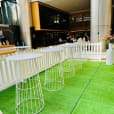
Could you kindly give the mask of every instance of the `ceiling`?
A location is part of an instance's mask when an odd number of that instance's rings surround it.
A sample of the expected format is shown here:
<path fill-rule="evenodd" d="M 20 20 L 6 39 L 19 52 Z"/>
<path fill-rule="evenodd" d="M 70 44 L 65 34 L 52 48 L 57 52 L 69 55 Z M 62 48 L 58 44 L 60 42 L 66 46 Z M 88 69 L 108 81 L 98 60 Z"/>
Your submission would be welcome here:
<path fill-rule="evenodd" d="M 57 8 L 61 9 L 70 13 L 71 13 L 75 11 L 86 10 L 90 9 L 90 0 L 31 0 L 32 2 L 35 1 L 40 1 L 48 4 Z"/>

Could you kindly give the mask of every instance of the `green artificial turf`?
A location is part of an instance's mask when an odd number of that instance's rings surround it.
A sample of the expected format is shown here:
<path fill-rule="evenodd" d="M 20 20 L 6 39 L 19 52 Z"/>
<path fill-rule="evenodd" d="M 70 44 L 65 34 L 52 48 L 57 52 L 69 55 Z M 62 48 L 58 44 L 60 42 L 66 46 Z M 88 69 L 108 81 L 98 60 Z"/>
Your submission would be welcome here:
<path fill-rule="evenodd" d="M 111 66 L 106 65 L 104 62 L 94 62 L 90 61 L 84 62 L 83 67 L 83 69 L 79 69 L 81 68 L 80 63 L 79 63 L 75 61 L 70 61 L 72 65 L 73 64 L 75 63 L 75 68 L 77 69 L 75 72 L 75 76 L 71 74 L 72 78 L 66 78 L 65 81 L 65 86 L 63 90 L 52 92 L 46 91 L 44 88 L 44 78 L 45 74 L 44 72 L 40 73 L 40 76 L 42 87 L 45 103 L 45 107 L 40 114 L 114 114 L 114 67 L 113 65 Z M 4 114 L 15 114 L 15 106 L 16 106 L 15 102 L 16 98 L 15 93 L 15 86 L 14 86 L 0 93 L 0 109 L 3 113 Z M 67 61 L 63 63 L 64 68 L 63 69 L 66 76 L 66 69 L 65 67 L 67 63 L 68 65 L 68 61 Z M 71 65 L 67 70 L 72 71 L 73 66 Z"/>

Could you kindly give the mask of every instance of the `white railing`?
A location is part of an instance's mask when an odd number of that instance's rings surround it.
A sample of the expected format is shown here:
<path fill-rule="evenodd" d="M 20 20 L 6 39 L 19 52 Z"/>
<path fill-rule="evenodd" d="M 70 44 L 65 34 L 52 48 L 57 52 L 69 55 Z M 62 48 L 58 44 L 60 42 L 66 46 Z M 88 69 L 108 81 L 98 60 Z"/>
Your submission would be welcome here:
<path fill-rule="evenodd" d="M 102 46 L 101 43 L 73 43 L 69 45 L 74 45 L 67 48 L 64 48 L 64 54 L 65 54 L 63 58 L 63 60 L 70 58 L 75 59 L 87 60 L 88 59 L 95 59 L 100 61 L 101 59 L 102 50 Z M 0 91 L 2 91 L 2 90 L 7 88 L 15 84 L 16 84 L 16 75 L 13 74 L 13 67 L 15 67 L 12 63 L 7 61 L 6 58 L 9 55 L 4 55 L 6 56 L 0 56 Z M 39 67 L 38 72 L 40 72 L 55 65 L 56 64 L 58 64 L 58 61 L 54 60 L 50 63 L 49 63 L 47 68 L 45 67 L 46 61 L 46 57 L 48 62 L 51 58 L 47 57 L 49 56 L 45 54 L 44 53 L 42 57 L 41 57 L 39 62 L 38 63 Z M 27 49 L 29 50 L 24 50 L 23 54 L 24 53 L 41 53 L 40 50 L 40 49 L 33 50 Z M 65 47 L 66 44 L 62 44 L 61 46 L 54 46 L 57 47 Z M 51 47 L 49 48 L 53 48 L 55 47 Z M 19 53 L 18 51 L 17 53 Z"/>
<path fill-rule="evenodd" d="M 81 57 L 83 59 L 101 60 L 101 57 L 102 57 L 102 43 L 80 43 L 79 45 L 80 45 L 80 49 L 77 50 L 81 52 L 78 52 L 80 54 L 81 53 Z M 81 50 L 81 51 L 80 50 Z"/>

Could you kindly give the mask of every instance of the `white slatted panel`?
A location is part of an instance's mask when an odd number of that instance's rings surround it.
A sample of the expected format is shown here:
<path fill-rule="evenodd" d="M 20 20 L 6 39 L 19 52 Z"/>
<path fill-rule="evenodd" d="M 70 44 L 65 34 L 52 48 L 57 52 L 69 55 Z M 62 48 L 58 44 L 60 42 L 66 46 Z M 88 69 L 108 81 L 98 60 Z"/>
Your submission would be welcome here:
<path fill-rule="evenodd" d="M 101 60 L 102 50 L 102 44 L 100 43 L 74 43 L 76 44 L 72 44 L 76 46 L 71 49 L 72 48 L 66 48 L 64 52 L 63 60 L 67 59 L 72 56 L 73 58 L 78 59 L 96 59 L 100 61 Z M 33 65 L 34 61 L 25 62 L 28 64 L 24 64 L 24 62 L 20 63 L 22 67 L 21 68 L 20 70 L 23 70 L 23 67 L 27 67 L 26 70 L 27 71 L 24 71 L 24 77 L 28 76 L 27 75 L 31 76 L 29 75 L 35 75 L 33 74 L 37 72 L 38 71 L 34 71 L 35 67 L 37 67 L 37 70 L 40 72 L 50 67 L 51 67 L 56 64 L 60 62 L 60 61 L 56 56 L 52 54 L 50 57 L 49 54 L 45 53 L 39 60 L 35 60 L 37 61 L 37 65 Z M 16 74 L 15 67 L 15 63 L 10 62 L 6 61 L 5 56 L 4 57 L 0 56 L 0 59 L 3 61 L 0 61 L 0 87 L 2 87 L 6 88 L 12 85 L 12 81 L 14 85 L 16 82 L 16 81 L 18 74 Z M 24 51 L 24 53 L 39 53 L 40 51 L 40 49 L 35 49 L 37 50 L 31 50 L 27 51 L 29 50 Z M 32 71 L 31 73 L 29 69 L 32 69 Z M 20 74 L 21 77 L 23 74 Z"/>
<path fill-rule="evenodd" d="M 0 86 L 4 85 L 3 84 L 3 82 L 1 70 L 0 68 Z"/>

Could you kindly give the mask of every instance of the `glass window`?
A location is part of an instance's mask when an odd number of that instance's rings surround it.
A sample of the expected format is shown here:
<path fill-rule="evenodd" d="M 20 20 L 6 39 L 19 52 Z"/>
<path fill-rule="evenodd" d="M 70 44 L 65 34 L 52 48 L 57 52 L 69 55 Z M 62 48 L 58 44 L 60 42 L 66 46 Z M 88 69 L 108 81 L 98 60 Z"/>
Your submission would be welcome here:
<path fill-rule="evenodd" d="M 17 14 L 17 8 L 15 3 L 7 2 L 6 1 L 7 12 L 8 16 L 9 24 L 14 25 L 16 25 L 18 23 Z"/>
<path fill-rule="evenodd" d="M 3 20 L 1 7 L 0 8 L 0 24 L 3 24 Z"/>
<path fill-rule="evenodd" d="M 1 4 L 1 9 L 3 20 L 2 21 L 3 23 L 1 24 L 8 24 L 8 17 L 6 9 L 6 5 L 4 1 L 2 1 Z"/>
<path fill-rule="evenodd" d="M 0 24 L 4 24 L 13 25 L 17 25 L 18 23 L 17 9 L 17 4 L 13 2 L 6 1 L 2 1 L 1 3 L 0 1 Z"/>

